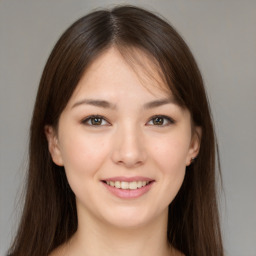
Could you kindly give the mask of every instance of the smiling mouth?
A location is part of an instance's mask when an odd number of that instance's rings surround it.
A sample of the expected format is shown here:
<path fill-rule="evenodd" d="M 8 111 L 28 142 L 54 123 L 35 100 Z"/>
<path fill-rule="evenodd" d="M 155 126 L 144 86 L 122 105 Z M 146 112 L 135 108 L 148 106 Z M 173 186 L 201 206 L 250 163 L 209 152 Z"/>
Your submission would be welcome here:
<path fill-rule="evenodd" d="M 130 182 L 124 181 L 103 181 L 103 182 L 111 187 L 113 187 L 124 190 L 134 190 L 139 189 L 148 185 L 154 181 L 134 181 Z"/>

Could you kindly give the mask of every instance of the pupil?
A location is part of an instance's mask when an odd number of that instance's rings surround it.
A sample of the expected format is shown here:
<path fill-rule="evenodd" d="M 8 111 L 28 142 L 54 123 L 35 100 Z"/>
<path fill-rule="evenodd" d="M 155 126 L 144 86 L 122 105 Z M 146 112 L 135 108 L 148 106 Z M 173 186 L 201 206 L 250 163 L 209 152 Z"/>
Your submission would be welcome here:
<path fill-rule="evenodd" d="M 163 118 L 162 117 L 158 117 L 154 119 L 153 122 L 155 125 L 162 125 L 163 123 Z"/>
<path fill-rule="evenodd" d="M 102 121 L 101 118 L 93 118 L 92 120 L 92 124 L 95 125 L 100 125 Z"/>

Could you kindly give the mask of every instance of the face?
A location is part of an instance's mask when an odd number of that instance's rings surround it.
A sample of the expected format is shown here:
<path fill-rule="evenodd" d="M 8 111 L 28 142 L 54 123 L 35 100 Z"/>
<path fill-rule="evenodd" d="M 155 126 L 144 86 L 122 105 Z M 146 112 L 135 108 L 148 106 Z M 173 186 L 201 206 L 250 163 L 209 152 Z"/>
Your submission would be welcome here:
<path fill-rule="evenodd" d="M 51 127 L 46 127 L 46 132 L 53 161 L 58 165 L 64 166 L 68 181 L 76 197 L 78 217 L 96 219 L 105 223 L 120 227 L 133 227 L 145 225 L 167 215 L 169 205 L 176 195 L 183 181 L 186 167 L 197 154 L 199 149 L 199 140 L 193 131 L 191 121 L 189 111 L 181 108 L 175 101 L 171 93 L 163 90 L 159 84 L 152 81 L 148 81 L 148 86 L 144 83 L 148 78 L 141 79 L 125 61 L 117 50 L 111 48 L 96 59 L 86 71 L 60 117 L 57 132 Z M 141 59 L 145 58 L 141 53 Z"/>

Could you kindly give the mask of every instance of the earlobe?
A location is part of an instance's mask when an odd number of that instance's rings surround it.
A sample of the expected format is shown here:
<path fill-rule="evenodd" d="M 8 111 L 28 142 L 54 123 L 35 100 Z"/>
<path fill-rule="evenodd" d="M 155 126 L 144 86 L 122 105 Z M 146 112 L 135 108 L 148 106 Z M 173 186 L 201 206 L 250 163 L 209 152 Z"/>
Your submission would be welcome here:
<path fill-rule="evenodd" d="M 45 133 L 48 143 L 48 149 L 51 155 L 52 159 L 52 160 L 56 165 L 63 166 L 63 162 L 59 145 L 58 139 L 55 131 L 53 127 L 48 125 L 46 125 L 44 131 L 45 129 Z"/>
<path fill-rule="evenodd" d="M 190 146 L 186 162 L 187 167 L 188 166 L 197 158 L 198 154 L 199 154 L 201 141 L 202 131 L 201 127 L 196 127 L 194 131 L 194 133 L 192 137 Z"/>

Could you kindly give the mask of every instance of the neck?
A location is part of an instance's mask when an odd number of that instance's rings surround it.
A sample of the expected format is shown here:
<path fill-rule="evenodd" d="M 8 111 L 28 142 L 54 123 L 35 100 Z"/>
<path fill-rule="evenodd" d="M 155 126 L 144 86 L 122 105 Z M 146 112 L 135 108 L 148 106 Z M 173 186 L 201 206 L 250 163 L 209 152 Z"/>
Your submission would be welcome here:
<path fill-rule="evenodd" d="M 85 255 L 95 256 L 102 255 L 106 256 L 110 255 L 129 256 L 131 255 L 136 256 L 153 256 L 157 255 L 166 256 L 176 255 L 168 243 L 167 238 L 167 228 L 168 212 L 165 213 L 151 223 L 146 224 L 138 227 L 131 227 L 127 228 L 110 226 L 109 224 L 95 220 L 90 216 L 81 216 L 81 213 L 78 213 L 78 229 L 77 231 L 70 241 L 67 250 L 68 254 L 76 256 Z"/>

